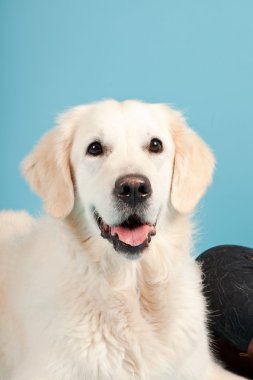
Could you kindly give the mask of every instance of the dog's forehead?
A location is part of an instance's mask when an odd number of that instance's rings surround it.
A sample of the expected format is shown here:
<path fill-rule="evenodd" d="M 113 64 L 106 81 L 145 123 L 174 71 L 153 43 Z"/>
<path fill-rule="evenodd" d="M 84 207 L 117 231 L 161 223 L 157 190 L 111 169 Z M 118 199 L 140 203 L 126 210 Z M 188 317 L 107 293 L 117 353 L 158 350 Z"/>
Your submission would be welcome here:
<path fill-rule="evenodd" d="M 119 102 L 110 100 L 95 104 L 87 111 L 79 121 L 78 130 L 79 137 L 83 134 L 88 139 L 93 136 L 101 139 L 123 137 L 129 134 L 134 137 L 140 136 L 140 138 L 144 139 L 151 136 L 161 135 L 161 137 L 165 135 L 168 136 L 169 132 L 167 117 L 166 113 L 163 108 L 158 105 L 144 103 L 137 101 L 129 101 Z"/>

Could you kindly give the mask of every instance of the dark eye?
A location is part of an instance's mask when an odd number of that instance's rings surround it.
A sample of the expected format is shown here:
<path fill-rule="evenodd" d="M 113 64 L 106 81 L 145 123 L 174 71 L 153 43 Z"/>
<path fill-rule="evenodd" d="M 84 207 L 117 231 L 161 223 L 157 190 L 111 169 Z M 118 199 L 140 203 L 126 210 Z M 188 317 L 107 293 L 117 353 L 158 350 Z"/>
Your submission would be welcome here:
<path fill-rule="evenodd" d="M 94 141 L 96 142 L 93 142 L 89 145 L 87 149 L 86 154 L 94 156 L 98 156 L 103 154 L 103 148 L 100 142 Z"/>
<path fill-rule="evenodd" d="M 163 145 L 161 141 L 157 138 L 153 138 L 152 140 L 151 138 L 150 144 L 148 148 L 150 152 L 155 153 L 161 153 L 163 150 Z"/>

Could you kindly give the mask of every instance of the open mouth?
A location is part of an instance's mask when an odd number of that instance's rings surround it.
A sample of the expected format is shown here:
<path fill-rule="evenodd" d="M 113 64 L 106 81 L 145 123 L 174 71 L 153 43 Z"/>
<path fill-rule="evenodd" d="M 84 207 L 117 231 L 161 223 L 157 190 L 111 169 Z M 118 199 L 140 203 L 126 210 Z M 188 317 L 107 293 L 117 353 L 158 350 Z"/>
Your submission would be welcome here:
<path fill-rule="evenodd" d="M 133 258 L 138 257 L 143 250 L 148 247 L 152 237 L 156 234 L 155 224 L 151 224 L 142 220 L 137 214 L 133 214 L 126 219 L 122 224 L 116 225 L 111 226 L 107 225 L 96 211 L 94 211 L 95 219 L 101 232 L 101 236 L 109 241 L 113 244 L 115 250 L 122 253 L 126 254 L 128 257 Z"/>

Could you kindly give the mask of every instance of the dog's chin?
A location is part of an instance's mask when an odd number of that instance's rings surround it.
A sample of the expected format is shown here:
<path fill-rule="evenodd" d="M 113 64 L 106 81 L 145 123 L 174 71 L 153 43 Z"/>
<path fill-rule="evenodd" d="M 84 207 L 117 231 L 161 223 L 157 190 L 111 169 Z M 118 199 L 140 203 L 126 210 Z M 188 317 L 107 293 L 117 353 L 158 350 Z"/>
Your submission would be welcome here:
<path fill-rule="evenodd" d="M 156 234 L 156 230 L 155 225 L 141 219 L 137 214 L 133 214 L 128 217 L 125 221 L 118 225 L 109 225 L 105 223 L 99 214 L 95 209 L 94 216 L 103 238 L 108 240 L 114 247 L 115 251 L 123 255 L 129 259 L 136 259 L 140 258 L 141 254 L 147 249 L 151 241 L 152 237 Z"/>

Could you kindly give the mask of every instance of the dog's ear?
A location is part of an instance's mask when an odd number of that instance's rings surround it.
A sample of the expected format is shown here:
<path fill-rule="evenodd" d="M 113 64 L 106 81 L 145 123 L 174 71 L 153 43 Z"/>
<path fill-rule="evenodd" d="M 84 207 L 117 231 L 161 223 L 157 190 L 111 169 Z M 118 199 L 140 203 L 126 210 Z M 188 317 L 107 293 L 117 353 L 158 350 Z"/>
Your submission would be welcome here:
<path fill-rule="evenodd" d="M 208 146 L 204 143 L 200 137 L 189 128 L 181 114 L 173 110 L 172 113 L 171 124 L 170 122 L 172 136 L 175 144 L 175 155 L 171 194 L 171 202 L 173 206 L 178 212 L 186 214 L 193 210 L 205 192 L 212 179 L 213 171 L 215 164 L 215 160 L 213 154 Z"/>
<path fill-rule="evenodd" d="M 58 126 L 45 134 L 31 153 L 25 159 L 22 164 L 22 172 L 33 190 L 42 197 L 46 211 L 51 215 L 58 218 L 65 218 L 71 211 L 74 204 L 74 191 L 71 173 L 70 160 L 70 152 L 75 126 L 79 117 L 83 107 L 81 106 L 72 109 L 61 115 L 58 120 Z"/>

